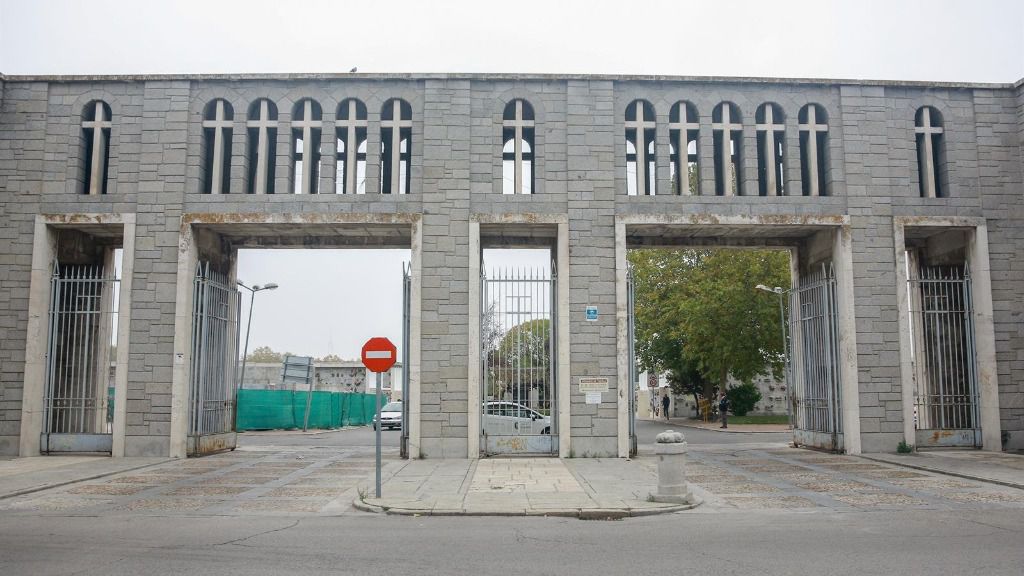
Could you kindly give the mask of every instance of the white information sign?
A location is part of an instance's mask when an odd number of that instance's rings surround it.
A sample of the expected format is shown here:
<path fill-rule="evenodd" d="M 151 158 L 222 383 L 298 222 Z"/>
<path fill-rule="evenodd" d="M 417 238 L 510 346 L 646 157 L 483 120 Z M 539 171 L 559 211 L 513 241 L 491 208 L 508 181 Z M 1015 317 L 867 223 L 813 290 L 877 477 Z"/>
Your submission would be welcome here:
<path fill-rule="evenodd" d="M 585 396 L 586 404 L 601 404 L 602 396 L 601 392 L 587 392 Z"/>

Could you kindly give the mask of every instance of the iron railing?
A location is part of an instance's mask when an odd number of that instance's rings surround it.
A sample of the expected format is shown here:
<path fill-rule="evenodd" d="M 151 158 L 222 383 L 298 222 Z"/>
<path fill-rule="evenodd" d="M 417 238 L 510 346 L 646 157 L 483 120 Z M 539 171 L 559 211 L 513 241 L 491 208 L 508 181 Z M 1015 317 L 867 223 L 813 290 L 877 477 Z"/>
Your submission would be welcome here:
<path fill-rule="evenodd" d="M 840 366 L 839 362 L 836 297 L 836 282 L 831 265 L 823 265 L 820 269 L 801 276 L 798 286 L 790 292 L 790 337 L 794 339 L 793 347 L 799 347 L 799 357 L 790 362 L 793 378 L 792 388 L 796 429 L 833 435 L 833 447 L 838 448 L 834 438 L 843 431 L 840 413 Z"/>
<path fill-rule="evenodd" d="M 208 262 L 200 262 L 197 267 L 194 283 L 192 348 L 191 364 L 189 436 L 203 436 L 233 431 L 233 412 L 236 376 L 239 360 L 238 356 L 240 300 L 237 288 L 231 284 L 226 274 L 214 270 Z"/>

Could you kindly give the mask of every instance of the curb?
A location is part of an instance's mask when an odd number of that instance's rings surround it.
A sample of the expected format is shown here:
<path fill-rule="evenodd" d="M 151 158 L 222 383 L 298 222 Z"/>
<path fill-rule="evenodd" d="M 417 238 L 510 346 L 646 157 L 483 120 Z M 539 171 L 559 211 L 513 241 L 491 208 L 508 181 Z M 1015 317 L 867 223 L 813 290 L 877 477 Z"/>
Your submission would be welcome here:
<path fill-rule="evenodd" d="M 892 461 L 860 454 L 859 457 L 866 460 L 934 473 L 987 483 L 994 484 L 1017 489 L 1024 490 L 1024 484 L 1011 482 L 958 472 L 954 472 L 934 467 L 917 464 L 897 462 Z"/>
<path fill-rule="evenodd" d="M 179 459 L 173 458 L 169 458 L 163 461 L 119 470 L 99 473 L 93 475 L 36 487 L 24 489 L 4 494 L 0 494 L 0 500 L 12 498 L 24 495 L 78 483 L 107 477 L 122 473 L 136 471 L 155 466 L 159 466 Z"/>
<path fill-rule="evenodd" d="M 404 516 L 437 516 L 441 517 L 460 516 L 483 517 L 566 517 L 584 520 L 607 520 L 649 516 L 679 512 L 693 509 L 704 503 L 701 499 L 694 497 L 694 502 L 687 504 L 679 504 L 655 508 L 560 508 L 545 510 L 526 509 L 519 511 L 480 510 L 476 511 L 452 509 L 414 509 L 398 507 L 388 507 L 367 503 L 358 497 L 353 500 L 353 506 L 358 510 L 371 513 Z"/>

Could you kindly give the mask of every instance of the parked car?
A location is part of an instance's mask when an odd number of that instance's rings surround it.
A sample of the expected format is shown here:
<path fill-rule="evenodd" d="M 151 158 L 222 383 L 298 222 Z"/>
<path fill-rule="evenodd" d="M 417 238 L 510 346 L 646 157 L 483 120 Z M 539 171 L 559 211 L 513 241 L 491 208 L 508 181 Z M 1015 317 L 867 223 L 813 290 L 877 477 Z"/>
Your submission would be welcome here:
<path fill-rule="evenodd" d="M 392 429 L 396 428 L 400 429 L 402 426 L 402 402 L 398 401 L 386 403 L 381 410 L 380 418 L 382 429 Z M 376 431 L 377 425 L 377 419 L 375 415 L 373 422 L 373 427 Z"/>
<path fill-rule="evenodd" d="M 505 401 L 489 401 L 484 404 L 482 423 L 487 434 L 496 435 L 524 435 L 551 434 L 551 417 L 539 412 L 521 404 Z"/>

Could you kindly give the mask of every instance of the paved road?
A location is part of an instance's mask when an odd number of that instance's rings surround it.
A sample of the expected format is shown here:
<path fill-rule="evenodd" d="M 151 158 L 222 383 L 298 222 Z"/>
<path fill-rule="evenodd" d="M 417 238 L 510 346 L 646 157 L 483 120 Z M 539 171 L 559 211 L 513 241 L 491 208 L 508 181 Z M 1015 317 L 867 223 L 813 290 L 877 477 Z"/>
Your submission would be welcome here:
<path fill-rule="evenodd" d="M 690 447 L 697 448 L 707 445 L 761 443 L 777 443 L 786 444 L 792 441 L 792 435 L 788 433 L 751 433 L 723 432 L 676 426 L 663 420 L 657 421 L 638 419 L 637 424 L 638 444 L 654 444 L 656 435 L 664 430 L 673 429 L 683 432 Z"/>
<path fill-rule="evenodd" d="M 671 574 L 848 575 L 890 574 L 939 576 L 949 574 L 1019 575 L 1024 562 L 1024 510 L 981 511 L 877 511 L 840 514 L 803 514 L 795 513 L 714 515 L 694 513 L 608 522 L 537 518 L 420 518 L 373 516 L 323 517 L 38 517 L 0 518 L 0 565 L 5 576 L 36 574 L 116 575 L 183 574 L 242 574 L 249 576 L 280 574 L 467 575 L 513 574 L 520 576 L 556 574 L 560 576 L 618 574 L 666 576 Z"/>
<path fill-rule="evenodd" d="M 254 446 L 351 447 L 374 446 L 375 434 L 372 428 L 367 426 L 333 431 L 303 433 L 296 431 L 247 432 L 240 435 L 240 445 L 245 447 Z M 638 440 L 641 445 L 654 443 L 657 434 L 667 429 L 679 429 L 684 432 L 690 446 L 696 448 L 707 445 L 757 443 L 787 443 L 792 439 L 789 433 L 727 433 L 703 430 L 694 428 L 681 428 L 665 422 L 637 419 Z M 383 430 L 382 435 L 382 445 L 388 447 L 399 447 L 400 430 Z"/>
<path fill-rule="evenodd" d="M 294 446 L 309 447 L 366 447 L 375 445 L 375 431 L 368 426 L 331 431 L 302 433 L 301 431 L 286 431 L 246 432 L 239 435 L 239 444 L 243 447 Z M 382 430 L 382 446 L 396 448 L 400 446 L 400 430 Z"/>

